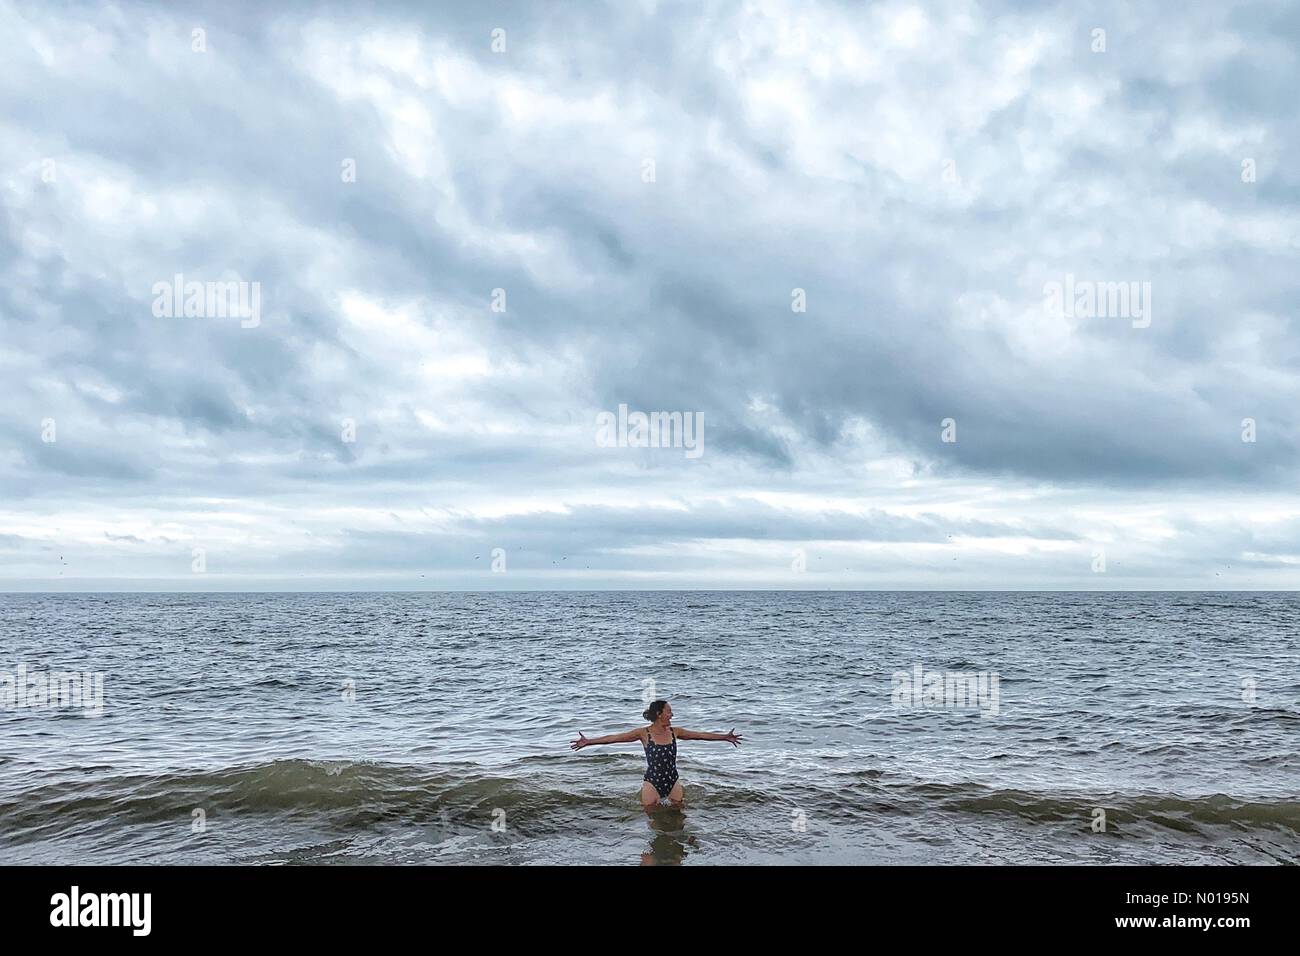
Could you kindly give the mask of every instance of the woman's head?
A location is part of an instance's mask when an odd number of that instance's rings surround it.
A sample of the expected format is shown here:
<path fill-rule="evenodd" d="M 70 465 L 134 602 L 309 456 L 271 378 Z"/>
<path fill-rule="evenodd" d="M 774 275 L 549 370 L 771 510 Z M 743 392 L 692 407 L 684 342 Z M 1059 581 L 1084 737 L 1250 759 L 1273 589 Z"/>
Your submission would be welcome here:
<path fill-rule="evenodd" d="M 673 711 L 666 700 L 656 700 L 649 705 L 643 715 L 645 719 L 653 723 L 662 720 L 665 725 L 670 721 Z"/>

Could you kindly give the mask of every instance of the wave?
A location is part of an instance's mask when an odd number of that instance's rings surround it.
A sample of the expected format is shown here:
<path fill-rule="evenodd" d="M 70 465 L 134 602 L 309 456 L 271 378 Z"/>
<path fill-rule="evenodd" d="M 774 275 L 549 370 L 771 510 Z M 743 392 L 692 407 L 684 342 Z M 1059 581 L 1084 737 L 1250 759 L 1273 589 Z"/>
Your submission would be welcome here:
<path fill-rule="evenodd" d="M 932 794 L 940 808 L 948 811 L 1013 815 L 1027 821 L 1043 823 L 1073 823 L 1086 830 L 1096 810 L 1104 810 L 1108 829 L 1143 828 L 1153 827 L 1190 832 L 1228 828 L 1242 830 L 1283 829 L 1300 836 L 1300 800 L 1255 800 L 1236 798 L 1223 794 L 1188 796 L 1157 793 L 1078 795 L 1047 795 L 1023 791 L 990 789 L 975 793 L 968 785 L 951 792 Z M 925 792 L 927 784 L 917 789 Z"/>
<path fill-rule="evenodd" d="M 0 798 L 0 840 L 46 838 L 66 829 L 97 828 L 188 819 L 194 808 L 225 816 L 250 816 L 350 827 L 380 826 L 389 821 L 404 824 L 436 822 L 446 825 L 472 820 L 477 827 L 498 808 L 523 817 L 542 816 L 568 808 L 589 810 L 602 804 L 614 812 L 627 803 L 635 787 L 601 796 L 542 787 L 527 777 L 494 776 L 466 766 L 443 770 L 364 762 L 289 759 L 219 770 L 87 777 L 83 784 L 67 780 L 29 786 L 17 793 L 7 790 Z"/>
<path fill-rule="evenodd" d="M 290 759 L 211 771 L 189 771 L 150 775 L 100 775 L 87 768 L 85 781 L 32 782 L 16 794 L 11 788 L 0 797 L 0 841 L 48 838 L 68 830 L 160 822 L 188 818 L 194 808 L 229 816 L 254 816 L 351 828 L 429 822 L 481 826 L 497 808 L 540 829 L 559 832 L 598 817 L 609 819 L 638 814 L 635 779 L 598 772 L 559 777 L 553 764 L 540 773 L 521 762 L 518 775 L 503 775 L 469 765 L 418 767 L 380 763 Z M 992 815 L 1032 825 L 1063 825 L 1086 831 L 1096 808 L 1105 810 L 1109 832 L 1139 836 L 1152 830 L 1207 833 L 1223 829 L 1235 831 L 1277 830 L 1300 836 L 1300 801 L 1245 799 L 1222 794 L 1190 796 L 1161 793 L 1050 794 L 967 783 L 922 782 L 873 769 L 837 774 L 820 784 L 807 781 L 767 790 L 754 773 L 695 775 L 686 785 L 688 806 L 743 813 L 752 808 L 767 815 L 774 804 L 812 806 L 849 824 L 874 825 L 884 817 L 949 817 L 969 814 Z"/>

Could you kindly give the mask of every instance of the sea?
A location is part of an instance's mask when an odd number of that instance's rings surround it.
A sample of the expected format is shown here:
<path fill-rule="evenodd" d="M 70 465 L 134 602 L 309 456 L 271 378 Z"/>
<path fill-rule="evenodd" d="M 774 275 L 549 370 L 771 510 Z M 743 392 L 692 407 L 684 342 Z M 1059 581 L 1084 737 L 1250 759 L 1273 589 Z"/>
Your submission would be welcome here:
<path fill-rule="evenodd" d="M 0 594 L 0 860 L 29 864 L 735 865 L 1292 864 L 1300 862 L 1300 594 L 1255 592 L 556 591 L 522 592 Z M 686 805 L 645 812 L 637 799 L 646 761 L 638 743 L 570 749 L 571 740 L 635 729 L 649 699 L 668 699 L 677 728 L 741 734 L 741 744 L 682 740 L 677 751 Z"/>

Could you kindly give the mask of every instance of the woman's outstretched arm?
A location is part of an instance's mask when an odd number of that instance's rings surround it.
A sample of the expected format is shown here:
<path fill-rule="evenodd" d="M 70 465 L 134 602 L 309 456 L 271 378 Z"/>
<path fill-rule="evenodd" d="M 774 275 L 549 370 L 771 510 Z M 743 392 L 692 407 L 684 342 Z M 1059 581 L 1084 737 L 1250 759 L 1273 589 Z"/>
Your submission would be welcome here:
<path fill-rule="evenodd" d="M 705 732 L 699 732 L 683 729 L 675 729 L 676 736 L 680 739 L 687 740 L 698 740 L 721 741 L 728 742 L 738 747 L 744 735 L 736 734 L 734 728 L 726 734 Z"/>
<path fill-rule="evenodd" d="M 639 740 L 643 730 L 638 728 L 623 733 L 588 739 L 580 732 L 577 739 L 573 740 L 570 745 L 572 750 L 579 750 L 587 746 L 630 742 Z"/>

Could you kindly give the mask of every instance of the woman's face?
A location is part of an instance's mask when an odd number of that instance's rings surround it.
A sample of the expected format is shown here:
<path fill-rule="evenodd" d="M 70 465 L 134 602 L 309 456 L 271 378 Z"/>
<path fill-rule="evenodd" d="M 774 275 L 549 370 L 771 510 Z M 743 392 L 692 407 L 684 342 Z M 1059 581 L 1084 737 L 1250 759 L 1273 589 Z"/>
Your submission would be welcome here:
<path fill-rule="evenodd" d="M 666 704 L 660 716 L 660 720 L 665 727 L 671 724 L 672 710 L 671 705 Z"/>

